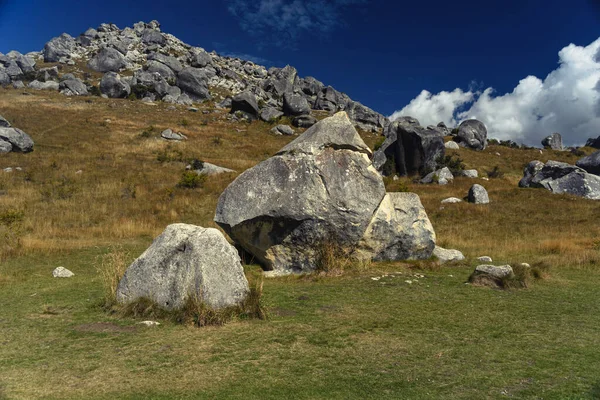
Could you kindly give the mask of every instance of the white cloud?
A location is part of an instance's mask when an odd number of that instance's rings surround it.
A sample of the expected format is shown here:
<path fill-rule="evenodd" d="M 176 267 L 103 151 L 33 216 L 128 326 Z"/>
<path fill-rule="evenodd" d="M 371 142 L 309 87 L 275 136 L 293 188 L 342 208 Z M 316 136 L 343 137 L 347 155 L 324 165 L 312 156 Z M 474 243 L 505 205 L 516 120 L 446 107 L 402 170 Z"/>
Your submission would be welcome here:
<path fill-rule="evenodd" d="M 239 19 L 241 28 L 248 33 L 268 41 L 268 43 L 283 47 L 293 47 L 295 39 L 300 35 L 306 33 L 318 35 L 324 33 L 328 33 L 343 23 L 340 14 L 340 10 L 347 6 L 366 3 L 366 0 L 240 0 L 230 0 L 228 9 L 231 14 Z"/>
<path fill-rule="evenodd" d="M 559 67 L 553 71 L 543 80 L 531 75 L 521 80 L 511 93 L 496 95 L 491 87 L 480 93 L 466 92 L 457 89 L 451 93 L 445 92 L 434 94 L 424 91 L 401 110 L 394 113 L 391 118 L 410 114 L 420 120 L 422 124 L 432 124 L 441 121 L 452 123 L 453 119 L 460 121 L 471 118 L 477 118 L 487 125 L 489 138 L 508 139 L 532 145 L 539 145 L 544 137 L 554 132 L 560 132 L 566 145 L 579 145 L 585 143 L 586 138 L 600 136 L 600 37 L 596 41 L 585 47 L 570 44 L 559 52 Z"/>

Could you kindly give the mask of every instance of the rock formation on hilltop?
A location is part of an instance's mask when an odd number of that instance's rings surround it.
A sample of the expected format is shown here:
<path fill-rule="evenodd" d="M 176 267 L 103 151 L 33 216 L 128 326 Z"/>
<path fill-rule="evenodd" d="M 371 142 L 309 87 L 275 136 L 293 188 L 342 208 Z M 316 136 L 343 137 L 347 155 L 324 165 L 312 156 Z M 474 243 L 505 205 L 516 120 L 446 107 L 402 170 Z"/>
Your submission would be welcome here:
<path fill-rule="evenodd" d="M 265 109 L 272 120 L 278 111 L 295 118 L 295 125 L 305 127 L 314 124 L 315 120 L 307 116 L 311 110 L 324 110 L 332 113 L 344 110 L 356 126 L 368 131 L 380 131 L 387 121 L 384 116 L 351 99 L 346 95 L 312 77 L 299 77 L 296 69 L 290 66 L 267 69 L 263 66 L 237 58 L 223 57 L 214 52 L 210 53 L 201 48 L 188 45 L 172 35 L 162 32 L 157 21 L 148 23 L 140 22 L 129 28 L 119 29 L 115 24 L 103 24 L 95 29 L 91 28 L 77 37 L 73 37 L 65 33 L 49 41 L 41 52 L 35 52 L 24 55 L 14 51 L 4 55 L 0 54 L 0 85 L 12 84 L 16 87 L 24 87 L 23 81 L 28 81 L 29 86 L 36 89 L 58 90 L 68 95 L 83 95 L 92 89 L 92 84 L 81 68 L 86 67 L 105 74 L 99 89 L 107 97 L 126 97 L 132 95 L 141 98 L 188 105 L 210 99 L 221 101 L 224 94 L 231 97 L 244 93 L 249 104 L 256 105 L 251 117 L 258 118 Z M 71 65 L 74 72 L 66 80 L 56 68 L 35 69 L 41 62 Z"/>

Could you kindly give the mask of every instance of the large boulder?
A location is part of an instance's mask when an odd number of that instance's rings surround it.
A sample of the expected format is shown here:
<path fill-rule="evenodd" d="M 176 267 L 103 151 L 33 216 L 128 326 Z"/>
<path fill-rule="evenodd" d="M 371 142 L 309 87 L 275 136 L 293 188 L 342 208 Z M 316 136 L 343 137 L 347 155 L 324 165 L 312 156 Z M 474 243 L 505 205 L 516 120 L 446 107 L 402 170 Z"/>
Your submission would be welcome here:
<path fill-rule="evenodd" d="M 460 144 L 460 146 L 478 150 L 484 150 L 487 146 L 487 130 L 484 124 L 480 121 L 473 119 L 463 121 L 459 126 L 457 135 L 452 139 Z"/>
<path fill-rule="evenodd" d="M 376 261 L 393 260 L 426 259 L 430 257 L 435 247 L 436 236 L 423 206 L 417 194 L 399 192 L 386 194 L 374 215 L 363 237 L 358 244 L 357 253 L 358 258 L 372 259 Z"/>
<path fill-rule="evenodd" d="M 386 122 L 386 118 L 382 115 L 365 106 L 358 102 L 351 101 L 345 105 L 344 109 L 348 114 L 351 120 L 361 129 L 367 131 L 378 132 L 383 128 Z"/>
<path fill-rule="evenodd" d="M 563 146 L 562 137 L 559 133 L 554 133 L 543 139 L 541 143 L 543 147 L 548 148 L 554 150 L 563 150 Z"/>
<path fill-rule="evenodd" d="M 360 258 L 404 257 L 409 253 L 401 247 L 415 248 L 408 242 L 408 235 L 404 239 L 393 235 L 404 228 L 397 225 L 402 218 L 411 218 L 396 213 L 395 209 L 413 210 L 414 200 L 408 201 L 392 196 L 381 206 L 385 196 L 385 187 L 381 175 L 373 168 L 370 158 L 372 153 L 355 130 L 346 113 L 342 112 L 319 122 L 281 150 L 273 157 L 244 172 L 224 191 L 219 200 L 215 220 L 239 245 L 256 257 L 266 269 L 284 273 L 313 271 L 317 267 L 322 248 L 332 246 L 352 252 L 356 250 L 369 227 L 375 225 L 366 244 L 361 246 Z M 429 257 L 434 246 L 428 251 L 413 250 L 423 257 Z M 389 226 L 380 228 L 387 221 Z M 419 216 L 411 210 L 410 215 Z"/>
<path fill-rule="evenodd" d="M 561 162 L 553 161 L 549 161 L 545 164 L 538 161 L 533 161 L 525 168 L 524 177 L 519 183 L 519 187 L 543 188 L 554 193 L 566 193 L 594 200 L 600 200 L 600 176 L 588 173 L 583 169 L 576 166 Z"/>
<path fill-rule="evenodd" d="M 146 63 L 147 72 L 160 75 L 163 78 L 167 80 L 172 80 L 176 79 L 176 74 L 169 66 L 157 61 L 151 60 Z"/>
<path fill-rule="evenodd" d="M 600 150 L 594 153 L 577 161 L 575 165 L 585 170 L 589 173 L 597 175 L 600 175 Z"/>
<path fill-rule="evenodd" d="M 207 52 L 202 50 L 203 51 L 198 51 L 198 52 L 191 55 L 191 66 L 194 67 L 199 68 L 203 68 L 207 66 L 212 64 L 212 58 Z"/>
<path fill-rule="evenodd" d="M 290 116 L 296 116 L 305 115 L 310 113 L 310 107 L 307 100 L 302 96 L 297 94 L 289 93 L 285 93 L 283 97 L 283 111 L 285 115 Z"/>
<path fill-rule="evenodd" d="M 249 117 L 253 119 L 257 119 L 259 114 L 259 108 L 254 94 L 248 91 L 246 91 L 235 95 L 232 99 L 232 105 L 231 112 L 234 113 L 239 111 L 243 113 Z"/>
<path fill-rule="evenodd" d="M 17 128 L 6 128 L 2 127 L 0 130 L 0 140 L 10 143 L 12 147 L 12 152 L 18 152 L 27 153 L 33 151 L 34 143 L 30 136 L 21 130 Z"/>
<path fill-rule="evenodd" d="M 600 149 L 600 136 L 596 137 L 598 138 L 589 138 L 586 142 L 586 146 L 594 148 Z"/>
<path fill-rule="evenodd" d="M 210 96 L 208 86 L 208 77 L 203 69 L 189 67 L 184 69 L 177 75 L 177 86 L 184 92 L 188 94 L 190 98 L 200 101 L 210 99 Z"/>
<path fill-rule="evenodd" d="M 147 58 L 149 61 L 151 60 L 159 62 L 163 64 L 176 73 L 183 71 L 183 66 L 177 58 L 159 53 L 154 53 L 150 54 Z"/>
<path fill-rule="evenodd" d="M 65 59 L 69 59 L 75 50 L 77 45 L 77 44 L 74 38 L 64 32 L 61 36 L 54 38 L 46 44 L 43 51 L 44 61 L 47 62 L 58 62 Z"/>
<path fill-rule="evenodd" d="M 15 61 L 18 66 L 22 71 L 24 73 L 30 73 L 35 71 L 35 69 L 36 61 L 31 57 L 26 55 L 18 54 L 15 59 Z"/>
<path fill-rule="evenodd" d="M 119 303 L 126 304 L 142 298 L 151 299 L 164 309 L 173 310 L 182 308 L 190 296 L 194 296 L 213 309 L 220 309 L 240 305 L 249 293 L 248 283 L 236 249 L 230 245 L 221 233 L 216 229 L 183 224 L 174 224 L 168 226 L 165 230 L 139 258 L 132 263 L 119 283 L 117 291 L 117 299 Z"/>
<path fill-rule="evenodd" d="M 59 86 L 60 86 L 58 82 L 52 81 L 41 82 L 37 80 L 35 80 L 26 85 L 30 88 L 38 90 L 59 90 Z"/>
<path fill-rule="evenodd" d="M 61 81 L 59 86 L 59 90 L 64 94 L 71 96 L 77 96 L 88 95 L 87 87 L 81 80 L 77 78 L 72 78 L 74 79 L 69 79 Z"/>
<path fill-rule="evenodd" d="M 401 119 L 389 124 L 384 131 L 385 140 L 381 147 L 375 152 L 374 161 L 374 166 L 386 176 L 395 174 L 404 175 L 408 175 L 435 170 L 437 167 L 437 160 L 445 155 L 445 149 L 443 137 L 435 132 L 424 128 L 416 124 L 410 120 Z"/>
<path fill-rule="evenodd" d="M 166 39 L 164 35 L 160 31 L 153 29 L 145 29 L 142 34 L 141 39 L 143 43 L 147 45 L 151 45 L 155 44 L 161 46 L 166 44 Z"/>
<path fill-rule="evenodd" d="M 280 98 L 286 93 L 293 92 L 294 86 L 297 79 L 297 70 L 293 67 L 288 65 L 283 68 L 273 68 L 269 69 L 269 75 L 263 84 L 263 90 L 272 94 L 279 98 Z"/>
<path fill-rule="evenodd" d="M 110 98 L 125 98 L 131 93 L 131 89 L 128 83 L 121 79 L 117 73 L 113 72 L 107 72 L 101 80 L 100 85 L 100 90 L 102 94 L 104 94 Z"/>
<path fill-rule="evenodd" d="M 113 48 L 102 48 L 88 63 L 88 67 L 94 71 L 103 72 L 117 72 L 124 68 L 127 64 L 125 59 L 121 52 Z"/>

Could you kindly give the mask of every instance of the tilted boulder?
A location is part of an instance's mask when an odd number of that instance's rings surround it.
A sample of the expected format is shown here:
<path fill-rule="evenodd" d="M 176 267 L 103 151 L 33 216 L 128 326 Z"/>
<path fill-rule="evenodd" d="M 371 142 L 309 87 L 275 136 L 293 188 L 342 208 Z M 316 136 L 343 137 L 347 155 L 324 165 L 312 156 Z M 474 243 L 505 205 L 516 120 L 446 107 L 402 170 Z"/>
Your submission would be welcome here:
<path fill-rule="evenodd" d="M 165 45 L 166 43 L 166 39 L 163 34 L 159 31 L 154 29 L 145 29 L 142 34 L 141 38 L 143 43 L 149 45 L 155 44 L 160 45 Z"/>
<path fill-rule="evenodd" d="M 43 51 L 44 61 L 47 62 L 58 62 L 62 59 L 67 59 L 71 57 L 76 48 L 77 44 L 74 38 L 64 32 L 61 36 L 54 38 L 46 44 Z"/>
<path fill-rule="evenodd" d="M 220 309 L 240 305 L 248 295 L 249 288 L 239 256 L 235 248 L 229 244 L 221 232 L 216 229 L 183 224 L 174 224 L 168 226 L 165 230 L 140 257 L 133 262 L 119 283 L 117 290 L 117 301 L 122 304 L 130 303 L 142 298 L 149 298 L 166 310 L 174 310 L 182 308 L 190 296 L 194 296 L 213 309 Z"/>
<path fill-rule="evenodd" d="M 208 88 L 208 78 L 205 71 L 201 69 L 189 67 L 184 69 L 177 75 L 177 85 L 181 90 L 189 95 L 192 99 L 201 101 L 210 99 L 210 96 Z"/>
<path fill-rule="evenodd" d="M 121 79 L 117 73 L 113 72 L 107 72 L 101 80 L 100 85 L 100 89 L 101 93 L 106 95 L 110 98 L 125 98 L 131 93 L 131 89 L 128 83 Z"/>
<path fill-rule="evenodd" d="M 102 48 L 88 63 L 88 67 L 93 70 L 100 72 L 118 72 L 122 69 L 127 65 L 126 61 L 124 57 L 120 52 L 113 48 Z"/>
<path fill-rule="evenodd" d="M 259 114 L 259 109 L 256 98 L 251 92 L 245 91 L 234 96 L 232 99 L 231 113 L 241 112 L 253 119 L 257 119 Z"/>
<path fill-rule="evenodd" d="M 519 187 L 543 188 L 554 193 L 566 193 L 594 200 L 600 200 L 600 176 L 588 173 L 583 169 L 576 166 L 561 162 L 552 161 L 548 161 L 545 165 L 538 161 L 533 161 L 525 168 L 524 177 L 519 183 Z"/>
<path fill-rule="evenodd" d="M 160 62 L 151 60 L 147 62 L 146 67 L 148 72 L 158 74 L 163 78 L 169 80 L 174 80 L 176 77 L 176 73 L 168 66 Z"/>
<path fill-rule="evenodd" d="M 594 153 L 577 161 L 575 165 L 585 170 L 589 173 L 597 175 L 600 175 L 600 150 Z"/>
<path fill-rule="evenodd" d="M 460 146 L 470 148 L 476 150 L 484 150 L 487 146 L 487 130 L 484 124 L 480 121 L 473 119 L 463 121 L 459 126 L 457 135 L 452 139 L 460 144 Z"/>
<path fill-rule="evenodd" d="M 559 133 L 554 133 L 543 139 L 541 143 L 543 147 L 552 149 L 553 150 L 563 150 L 563 146 L 562 137 Z"/>
<path fill-rule="evenodd" d="M 409 120 L 402 119 L 389 124 L 384 130 L 385 140 L 381 147 L 375 152 L 374 159 L 374 164 L 376 168 L 386 176 L 397 174 L 404 176 L 437 169 L 437 160 L 445 155 L 445 149 L 443 137 L 435 132 L 422 127 Z"/>
<path fill-rule="evenodd" d="M 257 258 L 266 269 L 284 273 L 313 271 L 317 267 L 322 248 L 328 245 L 355 251 L 371 225 L 371 233 L 357 254 L 362 258 L 405 257 L 409 252 L 402 249 L 402 243 L 409 248 L 415 247 L 398 232 L 409 225 L 398 226 L 399 222 L 411 218 L 396 209 L 414 210 L 417 206 L 415 200 L 390 195 L 386 197 L 383 179 L 372 166 L 371 151 L 358 135 L 346 113 L 342 112 L 319 122 L 272 157 L 243 173 L 221 194 L 214 219 L 238 244 Z M 414 249 L 420 258 L 430 257 L 433 246 L 426 245 L 422 251 Z M 411 211 L 410 215 L 421 219 L 422 213 Z M 416 234 L 408 228 L 406 235 Z"/>
<path fill-rule="evenodd" d="M 177 58 L 159 53 L 156 52 L 149 55 L 146 59 L 159 62 L 163 64 L 176 73 L 183 71 L 183 66 Z"/>
<path fill-rule="evenodd" d="M 10 143 L 12 147 L 12 152 L 18 152 L 27 153 L 33 151 L 34 143 L 30 136 L 21 130 L 17 128 L 8 128 L 2 127 L 0 130 L 0 140 Z"/>

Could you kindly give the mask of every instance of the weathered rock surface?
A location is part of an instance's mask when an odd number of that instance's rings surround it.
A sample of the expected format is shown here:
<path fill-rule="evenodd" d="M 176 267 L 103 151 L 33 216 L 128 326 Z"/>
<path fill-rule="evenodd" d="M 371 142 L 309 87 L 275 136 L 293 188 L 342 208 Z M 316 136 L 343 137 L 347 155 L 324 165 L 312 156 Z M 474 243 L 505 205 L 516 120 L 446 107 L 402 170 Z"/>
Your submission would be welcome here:
<path fill-rule="evenodd" d="M 433 254 L 442 263 L 457 261 L 461 261 L 465 259 L 464 255 L 459 250 L 449 249 L 445 249 L 436 245 Z"/>
<path fill-rule="evenodd" d="M 600 149 L 600 136 L 596 137 L 598 138 L 589 138 L 586 142 L 586 146 L 589 147 Z"/>
<path fill-rule="evenodd" d="M 462 202 L 462 200 L 458 198 L 454 197 L 450 197 L 441 201 L 442 204 L 453 204 Z"/>
<path fill-rule="evenodd" d="M 597 175 L 600 175 L 600 150 L 594 153 L 577 161 L 575 165 L 585 170 L 589 173 Z"/>
<path fill-rule="evenodd" d="M 230 169 L 206 162 L 202 162 L 202 168 L 196 169 L 195 172 L 199 175 L 216 175 L 224 173 L 228 173 L 237 172 L 234 170 Z"/>
<path fill-rule="evenodd" d="M 64 94 L 71 96 L 81 96 L 89 94 L 86 85 L 79 79 L 75 78 L 61 81 L 59 85 L 59 90 Z"/>
<path fill-rule="evenodd" d="M 8 153 L 12 151 L 12 146 L 9 142 L 2 139 L 0 139 L 0 154 L 4 154 Z"/>
<path fill-rule="evenodd" d="M 231 112 L 234 113 L 239 111 L 243 113 L 247 116 L 253 119 L 258 119 L 259 109 L 256 98 L 251 92 L 246 91 L 239 94 L 233 97 L 232 101 Z"/>
<path fill-rule="evenodd" d="M 209 99 L 211 98 L 208 88 L 208 77 L 203 69 L 189 67 L 182 70 L 177 77 L 177 85 L 181 90 L 189 95 L 193 99 L 201 101 Z"/>
<path fill-rule="evenodd" d="M 480 121 L 473 119 L 462 121 L 459 126 L 457 136 L 453 140 L 459 143 L 460 146 L 478 150 L 484 150 L 487 146 L 487 130 L 484 124 Z"/>
<path fill-rule="evenodd" d="M 53 270 L 52 274 L 54 278 L 70 278 L 74 276 L 75 274 L 71 271 L 61 266 Z"/>
<path fill-rule="evenodd" d="M 474 184 L 470 189 L 468 195 L 468 202 L 476 204 L 489 204 L 489 197 L 487 192 L 485 188 L 478 184 Z"/>
<path fill-rule="evenodd" d="M 292 125 L 299 128 L 309 128 L 316 124 L 318 121 L 316 118 L 310 115 L 301 115 L 303 116 L 298 116 L 292 119 Z"/>
<path fill-rule="evenodd" d="M 161 133 L 161 137 L 164 139 L 168 140 L 179 141 L 186 140 L 187 138 L 186 136 L 180 133 L 174 131 L 170 129 L 167 129 L 162 132 Z"/>
<path fill-rule="evenodd" d="M 457 150 L 459 150 L 460 147 L 457 142 L 451 141 L 447 141 L 449 142 L 446 142 L 444 146 L 445 146 L 446 149 Z"/>
<path fill-rule="evenodd" d="M 148 298 L 167 310 L 179 309 L 184 305 L 189 296 L 195 296 L 213 309 L 221 309 L 242 304 L 249 292 L 249 287 L 237 252 L 218 230 L 183 224 L 174 224 L 168 226 L 162 234 L 156 238 L 150 247 L 128 268 L 117 289 L 117 300 L 123 304 L 129 303 L 141 298 Z"/>
<path fill-rule="evenodd" d="M 260 119 L 263 121 L 268 122 L 272 122 L 277 120 L 284 115 L 283 112 L 280 111 L 273 107 L 266 107 L 261 110 L 260 115 Z"/>
<path fill-rule="evenodd" d="M 488 256 L 481 256 L 476 259 L 480 262 L 486 263 L 490 263 L 493 262 L 492 258 Z"/>
<path fill-rule="evenodd" d="M 67 59 L 71 57 L 75 50 L 77 44 L 74 39 L 69 35 L 64 32 L 61 36 L 54 38 L 45 45 L 43 53 L 45 63 L 46 62 L 58 62 L 62 59 Z"/>
<path fill-rule="evenodd" d="M 310 113 L 310 107 L 306 98 L 300 95 L 291 93 L 285 93 L 283 97 L 283 111 L 285 115 L 290 116 L 298 116 L 308 114 Z"/>
<path fill-rule="evenodd" d="M 59 90 L 59 86 L 60 86 L 58 82 L 52 81 L 41 82 L 36 80 L 34 80 L 28 84 L 28 87 L 33 89 L 40 90 Z"/>
<path fill-rule="evenodd" d="M 445 167 L 441 169 L 430 173 L 419 181 L 424 184 L 435 183 L 441 185 L 445 185 L 454 180 L 454 177 L 448 167 Z"/>
<path fill-rule="evenodd" d="M 242 173 L 224 192 L 219 199 L 215 220 L 235 241 L 259 260 L 267 270 L 274 270 L 280 273 L 307 272 L 314 270 L 319 263 L 320 251 L 326 244 L 353 251 L 365 236 L 365 241 L 360 247 L 360 256 L 376 259 L 388 257 L 403 257 L 428 258 L 433 250 L 435 237 L 417 195 L 402 193 L 386 196 L 382 178 L 373 167 L 370 159 L 371 151 L 358 134 L 345 113 L 341 112 L 319 122 L 281 150 L 273 157 Z M 400 225 L 408 220 L 414 225 Z M 364 234 L 370 228 L 371 235 Z"/>
<path fill-rule="evenodd" d="M 409 117 L 403 117 L 388 125 L 384 130 L 385 141 L 375 153 L 374 158 L 374 166 L 385 176 L 397 174 L 404 176 L 434 170 L 437 166 L 437 159 L 445 155 L 443 137 L 437 133 L 415 124 L 416 119 Z"/>
<path fill-rule="evenodd" d="M 4 118 L 4 117 L 0 115 L 0 127 L 11 127 L 11 125 L 9 121 Z"/>
<path fill-rule="evenodd" d="M 543 188 L 554 193 L 566 193 L 594 200 L 600 200 L 600 176 L 586 172 L 585 170 L 576 166 L 560 162 L 553 161 L 549 161 L 545 164 L 539 161 L 532 161 L 526 167 L 524 171 L 524 176 L 519 183 L 519 187 Z"/>
<path fill-rule="evenodd" d="M 542 144 L 545 148 L 549 148 L 553 150 L 563 150 L 563 146 L 562 137 L 559 133 L 553 133 L 547 137 L 542 140 Z"/>
<path fill-rule="evenodd" d="M 88 63 L 89 68 L 99 72 L 118 72 L 126 66 L 126 62 L 124 56 L 120 52 L 113 48 L 104 48 L 99 51 L 97 55 L 91 59 Z"/>
<path fill-rule="evenodd" d="M 131 93 L 131 89 L 128 83 L 121 79 L 120 75 L 114 72 L 107 72 L 101 80 L 100 85 L 100 89 L 101 93 L 106 95 L 110 98 L 125 98 Z"/>
<path fill-rule="evenodd" d="M 501 279 L 509 277 L 513 275 L 513 268 L 509 265 L 498 266 L 490 265 L 480 265 L 476 267 L 474 272 L 478 274 L 485 274 L 492 277 Z"/>
<path fill-rule="evenodd" d="M 468 178 L 477 178 L 478 176 L 478 171 L 474 169 L 471 169 L 467 170 L 463 170 L 460 175 Z"/>
<path fill-rule="evenodd" d="M 294 135 L 294 130 L 288 125 L 277 125 L 270 130 L 270 132 L 276 135 L 285 135 L 289 136 Z"/>
<path fill-rule="evenodd" d="M 11 127 L 9 128 L 0 128 L 0 140 L 10 143 L 12 147 L 11 151 L 18 152 L 27 153 L 33 151 L 34 143 L 30 136 L 18 128 Z"/>

